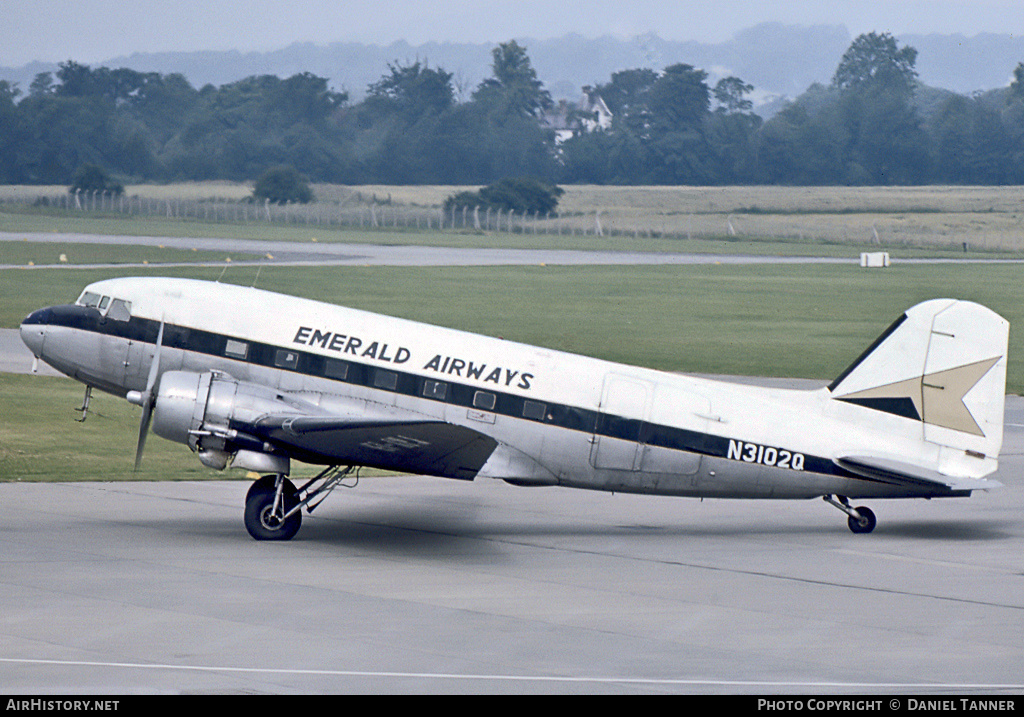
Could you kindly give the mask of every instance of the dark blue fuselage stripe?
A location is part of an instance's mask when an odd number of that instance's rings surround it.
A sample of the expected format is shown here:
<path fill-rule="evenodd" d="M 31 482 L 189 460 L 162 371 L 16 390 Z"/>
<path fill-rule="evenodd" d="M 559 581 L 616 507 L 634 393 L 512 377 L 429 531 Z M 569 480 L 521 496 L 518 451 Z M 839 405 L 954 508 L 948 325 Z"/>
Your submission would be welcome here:
<path fill-rule="evenodd" d="M 640 444 L 722 458 L 729 457 L 730 443 L 743 443 L 721 436 L 601 413 L 595 410 L 531 399 L 483 387 L 450 381 L 447 376 L 430 378 L 392 368 L 393 364 L 377 366 L 350 360 L 334 359 L 288 346 L 283 347 L 177 325 L 165 324 L 162 346 L 233 360 L 337 382 L 470 408 L 600 436 L 640 442 Z M 106 319 L 95 309 L 74 306 L 50 307 L 47 323 L 155 345 L 159 329 L 159 321 L 133 317 L 127 322 Z M 830 459 L 805 455 L 803 471 L 869 480 L 837 466 Z M 523 417 L 525 401 L 544 404 L 546 409 L 541 419 Z M 440 381 L 448 385 L 443 399 L 427 395 L 425 384 Z M 244 360 L 226 353 L 229 341 L 245 344 L 248 350 Z M 474 406 L 475 397 L 480 391 L 495 396 L 493 409 Z M 344 378 L 337 378 L 338 363 L 347 365 Z M 382 388 L 380 377 L 388 374 L 396 377 L 394 383 L 388 375 L 387 388 Z M 297 355 L 298 360 L 286 360 L 278 355 L 282 352 Z"/>

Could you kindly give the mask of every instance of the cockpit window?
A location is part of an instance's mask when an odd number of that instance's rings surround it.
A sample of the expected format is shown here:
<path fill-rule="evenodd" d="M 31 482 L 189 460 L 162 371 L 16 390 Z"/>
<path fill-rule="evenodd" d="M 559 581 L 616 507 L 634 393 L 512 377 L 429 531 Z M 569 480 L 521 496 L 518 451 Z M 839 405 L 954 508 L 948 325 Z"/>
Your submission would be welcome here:
<path fill-rule="evenodd" d="M 76 305 L 91 308 L 96 308 L 109 319 L 120 321 L 129 321 L 131 317 L 131 302 L 106 296 L 102 296 L 96 292 L 84 291 L 77 301 Z"/>
<path fill-rule="evenodd" d="M 87 307 L 97 308 L 101 299 L 100 295 L 92 292 L 84 291 L 76 303 L 80 306 Z"/>
<path fill-rule="evenodd" d="M 119 321 L 129 321 L 131 317 L 131 304 L 127 301 L 115 298 L 111 301 L 108 309 L 106 315 L 108 319 Z"/>

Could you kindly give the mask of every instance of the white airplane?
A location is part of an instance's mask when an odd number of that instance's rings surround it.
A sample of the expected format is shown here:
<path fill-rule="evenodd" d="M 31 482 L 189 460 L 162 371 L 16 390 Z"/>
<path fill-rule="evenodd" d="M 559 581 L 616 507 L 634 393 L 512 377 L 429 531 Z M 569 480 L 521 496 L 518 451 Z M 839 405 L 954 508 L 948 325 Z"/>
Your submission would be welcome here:
<path fill-rule="evenodd" d="M 870 508 L 850 506 L 849 499 L 965 496 L 1000 484 L 984 478 L 996 470 L 1002 439 L 1009 322 L 981 305 L 949 299 L 929 300 L 910 309 L 827 388 L 806 391 L 752 387 L 623 365 L 240 286 L 170 278 L 121 278 L 89 284 L 74 305 L 48 307 L 32 313 L 21 325 L 21 336 L 35 356 L 86 385 L 83 420 L 93 386 L 143 407 L 136 457 L 137 469 L 151 422 L 156 435 L 188 445 L 206 466 L 240 468 L 267 474 L 252 485 L 245 501 L 245 525 L 255 540 L 291 539 L 299 528 L 303 509 L 310 513 L 355 467 L 365 466 L 459 479 L 498 478 L 519 486 L 554 486 L 678 496 L 765 499 L 824 499 L 847 514 L 852 532 L 869 533 L 877 522 Z M 292 459 L 326 468 L 298 489 L 289 479 Z"/>

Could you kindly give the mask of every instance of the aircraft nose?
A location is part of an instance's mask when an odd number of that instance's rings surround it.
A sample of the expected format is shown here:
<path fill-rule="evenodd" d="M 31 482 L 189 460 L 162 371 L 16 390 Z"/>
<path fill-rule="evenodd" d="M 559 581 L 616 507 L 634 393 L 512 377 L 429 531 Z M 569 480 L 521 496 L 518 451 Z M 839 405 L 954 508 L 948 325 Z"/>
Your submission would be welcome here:
<path fill-rule="evenodd" d="M 47 326 L 50 322 L 51 316 L 50 308 L 38 310 L 29 315 L 22 323 L 20 327 L 20 332 L 22 340 L 28 348 L 32 351 L 33 355 L 37 357 L 41 356 Z"/>

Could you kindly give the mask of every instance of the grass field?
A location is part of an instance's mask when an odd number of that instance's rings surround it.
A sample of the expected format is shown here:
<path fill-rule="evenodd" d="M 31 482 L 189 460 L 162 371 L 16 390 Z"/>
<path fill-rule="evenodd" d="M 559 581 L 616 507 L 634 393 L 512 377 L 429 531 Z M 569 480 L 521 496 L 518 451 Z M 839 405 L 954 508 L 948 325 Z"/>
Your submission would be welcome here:
<path fill-rule="evenodd" d="M 962 251 L 965 243 L 970 251 L 1024 254 L 1024 187 L 615 187 L 567 185 L 556 217 L 532 225 L 522 234 L 463 232 L 423 233 L 368 231 L 255 222 L 204 224 L 193 219 L 171 220 L 158 216 L 140 219 L 47 210 L 9 202 L 64 195 L 64 187 L 0 187 L 0 231 L 84 231 L 95 233 L 183 236 L 222 236 L 304 240 L 317 233 L 321 241 L 385 241 L 389 243 L 425 243 L 455 246 L 485 246 L 496 240 L 507 246 L 578 246 L 582 248 L 642 248 L 652 251 L 689 251 L 678 243 L 680 239 L 709 241 L 730 252 L 735 241 L 767 246 L 758 251 L 814 253 L 824 246 L 841 245 L 850 248 L 885 248 L 906 251 Z M 440 207 L 447 197 L 465 187 L 431 186 L 363 186 L 315 185 L 318 201 L 333 207 L 385 206 L 392 210 Z M 238 202 L 251 193 L 249 185 L 217 182 L 128 186 L 127 194 L 157 201 Z M 599 221 L 605 236 L 592 236 Z"/>
<path fill-rule="evenodd" d="M 971 299 L 992 307 L 1017 327 L 1024 325 L 1024 285 L 1021 266 L 1009 264 L 896 264 L 888 270 L 865 271 L 853 265 L 549 266 L 442 268 L 392 267 L 262 267 L 258 287 L 593 356 L 674 371 L 829 379 L 839 374 L 901 311 L 922 300 L 943 296 Z M 0 480 L 130 479 L 139 411 L 120 399 L 97 394 L 92 401 L 95 414 L 85 424 L 74 423 L 83 388 L 72 380 L 0 375 Z M 33 309 L 74 299 L 88 282 L 121 275 L 161 275 L 203 278 L 252 285 L 257 268 L 225 265 L 223 255 L 110 245 L 84 246 L 24 242 L 0 240 L 0 264 L 50 263 L 65 252 L 69 264 L 128 261 L 168 262 L 213 259 L 220 267 L 153 267 L 113 269 L 49 268 L 0 270 L 0 326 L 14 328 Z M 609 237 L 337 232 L 318 240 L 429 243 L 463 246 L 539 246 L 854 256 L 864 245 L 811 239 L 752 241 L 739 237 L 688 240 Z M 635 190 L 635 195 L 603 187 L 567 192 L 567 202 L 596 203 L 605 197 L 670 215 L 668 203 L 705 209 L 708 216 L 729 217 L 737 224 L 767 216 L 781 220 L 822 206 L 824 190 Z M 890 206 L 925 222 L 980 217 L 979 221 L 1018 222 L 1019 190 L 849 190 L 832 209 L 831 219 L 864 219 Z M 81 231 L 87 233 L 241 237 L 311 241 L 309 227 L 210 224 L 148 220 L 0 214 L 0 231 Z M 225 475 L 206 470 L 182 447 L 151 437 L 141 479 L 178 479 Z M 1008 391 L 1024 392 L 1024 337 L 1012 327 Z M 391 201 L 430 203 L 443 191 L 437 188 L 392 188 Z M 388 188 L 363 188 L 382 197 Z M 948 250 L 932 249 L 928 255 L 949 255 Z"/>
<path fill-rule="evenodd" d="M 11 265 L 23 267 L 64 264 L 70 266 L 94 264 L 139 264 L 198 263 L 253 260 L 261 257 L 239 252 L 230 253 L 175 249 L 159 246 L 69 243 L 32 242 L 25 239 L 11 241 L 0 239 L 0 265 Z"/>
<path fill-rule="evenodd" d="M 151 436 L 147 443 L 143 466 L 137 475 L 133 471 L 140 410 L 123 400 L 97 392 L 92 399 L 90 417 L 83 423 L 75 422 L 81 416 L 74 409 L 82 404 L 83 386 L 70 379 L 0 374 L 0 409 L 5 417 L 0 423 L 0 480 L 49 480 L 62 481 L 85 480 L 192 480 L 206 478 L 243 477 L 241 472 L 221 474 L 206 468 L 183 446 Z"/>

